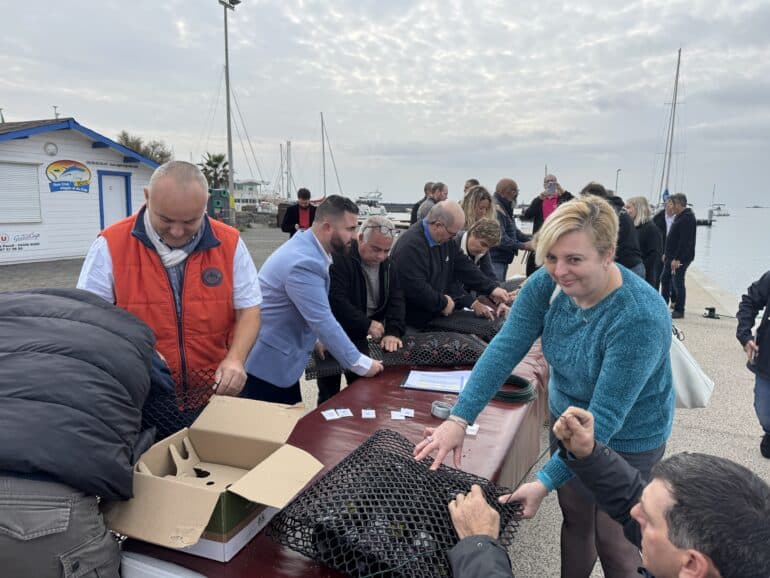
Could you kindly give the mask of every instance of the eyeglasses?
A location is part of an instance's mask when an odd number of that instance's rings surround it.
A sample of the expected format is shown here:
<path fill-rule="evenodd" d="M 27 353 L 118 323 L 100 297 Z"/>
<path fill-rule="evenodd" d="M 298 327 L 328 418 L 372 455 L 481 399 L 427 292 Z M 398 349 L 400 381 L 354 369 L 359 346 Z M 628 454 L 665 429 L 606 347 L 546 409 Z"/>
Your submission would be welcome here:
<path fill-rule="evenodd" d="M 439 221 L 435 221 L 434 223 L 443 227 L 449 235 L 454 236 L 458 235 L 459 229 L 454 231 L 450 230 L 445 223 Z"/>
<path fill-rule="evenodd" d="M 395 227 L 388 225 L 383 224 L 381 225 L 368 225 L 364 226 L 361 230 L 362 234 L 365 231 L 370 229 L 375 230 L 379 230 L 381 234 L 389 236 L 394 236 L 394 232 L 397 231 Z"/>

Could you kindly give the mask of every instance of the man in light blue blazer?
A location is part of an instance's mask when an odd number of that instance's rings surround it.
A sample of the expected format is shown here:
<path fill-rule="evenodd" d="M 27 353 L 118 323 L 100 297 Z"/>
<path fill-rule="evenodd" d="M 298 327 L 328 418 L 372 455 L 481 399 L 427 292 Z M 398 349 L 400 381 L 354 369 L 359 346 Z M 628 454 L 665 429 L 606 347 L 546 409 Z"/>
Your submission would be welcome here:
<path fill-rule="evenodd" d="M 334 317 L 329 304 L 328 295 L 330 282 L 329 267 L 332 262 L 331 253 L 347 251 L 356 233 L 358 208 L 350 199 L 332 194 L 318 207 L 312 227 L 296 234 L 280 247 L 266 260 L 259 274 L 259 281 L 262 292 L 262 323 L 260 334 L 245 363 L 248 378 L 241 395 L 248 398 L 279 403 L 293 404 L 301 401 L 300 378 L 316 341 L 320 341 L 343 367 L 361 376 L 372 376 L 383 370 L 382 363 L 361 354 Z"/>

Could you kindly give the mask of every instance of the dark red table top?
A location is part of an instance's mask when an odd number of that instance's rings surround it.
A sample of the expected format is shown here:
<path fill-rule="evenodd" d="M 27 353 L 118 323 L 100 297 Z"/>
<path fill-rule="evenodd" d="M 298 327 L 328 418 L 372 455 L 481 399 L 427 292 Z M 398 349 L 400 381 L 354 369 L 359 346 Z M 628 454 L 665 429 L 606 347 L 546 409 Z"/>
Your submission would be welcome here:
<path fill-rule="evenodd" d="M 404 367 L 390 367 L 375 378 L 361 378 L 299 421 L 288 441 L 293 445 L 309 452 L 325 465 L 317 478 L 336 465 L 378 429 L 386 428 L 397 432 L 416 443 L 422 439 L 425 426 L 437 426 L 441 421 L 430 414 L 431 403 L 438 398 L 454 403 L 455 395 L 404 389 L 400 385 L 409 368 Z M 221 563 L 130 539 L 126 544 L 128 549 L 168 561 L 201 573 L 211 578 L 282 577 L 308 577 L 340 578 L 341 574 L 274 542 L 262 531 L 228 563 Z M 530 409 L 530 405 L 505 403 L 492 401 L 476 420 L 481 429 L 476 437 L 466 437 L 462 458 L 462 469 L 495 482 L 502 465 L 512 448 L 515 436 Z M 547 387 L 548 369 L 537 343 L 513 373 L 532 382 L 542 391 Z M 355 417 L 326 421 L 320 411 L 332 408 L 349 408 Z M 403 407 L 415 409 L 415 417 L 392 421 L 390 412 Z M 376 419 L 361 419 L 361 409 L 376 409 Z"/>

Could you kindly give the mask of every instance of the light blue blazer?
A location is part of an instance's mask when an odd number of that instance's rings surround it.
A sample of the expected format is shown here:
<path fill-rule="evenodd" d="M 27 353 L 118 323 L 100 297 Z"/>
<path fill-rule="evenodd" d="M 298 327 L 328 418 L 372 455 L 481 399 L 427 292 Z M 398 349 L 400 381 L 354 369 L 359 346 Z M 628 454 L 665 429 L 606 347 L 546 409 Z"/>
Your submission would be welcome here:
<path fill-rule="evenodd" d="M 332 314 L 328 298 L 330 279 L 328 258 L 310 230 L 297 233 L 277 249 L 264 263 L 259 273 L 259 283 L 262 291 L 261 316 L 261 327 L 257 341 L 248 356 L 245 364 L 246 372 L 279 387 L 288 387 L 297 382 L 305 367 L 317 338 L 344 368 L 350 368 L 357 362 L 361 355 Z"/>

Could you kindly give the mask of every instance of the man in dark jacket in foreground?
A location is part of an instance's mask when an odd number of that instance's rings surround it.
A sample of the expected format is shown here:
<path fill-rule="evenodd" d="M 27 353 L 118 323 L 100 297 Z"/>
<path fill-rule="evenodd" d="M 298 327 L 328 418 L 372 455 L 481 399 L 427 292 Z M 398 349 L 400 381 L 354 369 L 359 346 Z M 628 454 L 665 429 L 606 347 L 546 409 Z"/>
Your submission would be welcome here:
<path fill-rule="evenodd" d="M 753 283 L 742 297 L 737 315 L 738 324 L 736 336 L 746 352 L 748 359 L 747 367 L 755 374 L 754 407 L 764 433 L 760 446 L 760 450 L 763 457 L 770 459 L 770 270 L 757 281 Z M 755 338 L 752 332 L 757 314 L 764 309 L 762 319 Z"/>
<path fill-rule="evenodd" d="M 367 335 L 379 342 L 383 350 L 391 352 L 402 347 L 401 339 L 405 330 L 404 300 L 395 266 L 388 256 L 397 230 L 390 220 L 383 216 L 375 215 L 364 221 L 359 230 L 357 241 L 353 241 L 347 254 L 335 254 L 330 270 L 329 302 L 333 314 L 351 340 L 365 356 L 369 354 Z M 318 377 L 319 405 L 340 391 L 340 376 Z M 351 372 L 345 372 L 348 385 L 359 377 Z"/>
<path fill-rule="evenodd" d="M 639 473 L 612 450 L 594 439 L 593 415 L 585 410 L 570 406 L 553 427 L 554 435 L 561 440 L 559 455 L 597 501 L 598 505 L 622 526 L 627 539 L 641 548 L 643 567 L 638 570 L 642 576 L 665 578 L 688 576 L 695 578 L 766 578 L 770 571 L 770 487 L 751 471 L 727 459 L 703 454 L 685 452 L 667 458 L 653 468 L 651 482 L 646 484 Z M 457 498 L 450 505 L 450 513 L 461 540 L 448 554 L 455 578 L 511 576 L 510 563 L 503 549 L 490 545 L 499 533 L 499 517 L 495 525 L 485 500 L 474 500 Z M 472 525 L 462 523 L 467 519 L 478 521 Z"/>
<path fill-rule="evenodd" d="M 131 314 L 108 303 L 96 295 L 82 290 L 40 290 L 0 294 L 0 485 L 0 573 L 4 576 L 34 576 L 38 578 L 58 578 L 62 576 L 94 576 L 117 577 L 120 560 L 119 546 L 107 530 L 99 510 L 99 500 L 125 500 L 132 497 L 133 465 L 152 442 L 152 430 L 141 433 L 142 407 L 150 390 L 150 370 L 155 340 L 150 329 Z"/>
<path fill-rule="evenodd" d="M 485 276 L 467 255 L 463 254 L 454 238 L 464 225 L 465 217 L 459 205 L 452 201 L 441 201 L 433 207 L 426 218 L 416 223 L 400 235 L 392 251 L 391 256 L 397 267 L 406 305 L 406 322 L 409 327 L 419 330 L 425 327 L 430 320 L 440 315 L 449 316 L 455 309 L 455 303 L 448 293 L 451 280 L 457 279 L 468 288 L 489 296 L 496 302 L 506 302 L 510 299 L 507 292 Z"/>
<path fill-rule="evenodd" d="M 670 197 L 675 217 L 665 241 L 663 270 L 661 276 L 661 293 L 666 303 L 673 302 L 672 318 L 676 319 L 684 317 L 686 299 L 685 274 L 695 255 L 696 233 L 696 221 L 694 213 L 687 205 L 687 197 L 683 194 L 675 194 Z"/>

